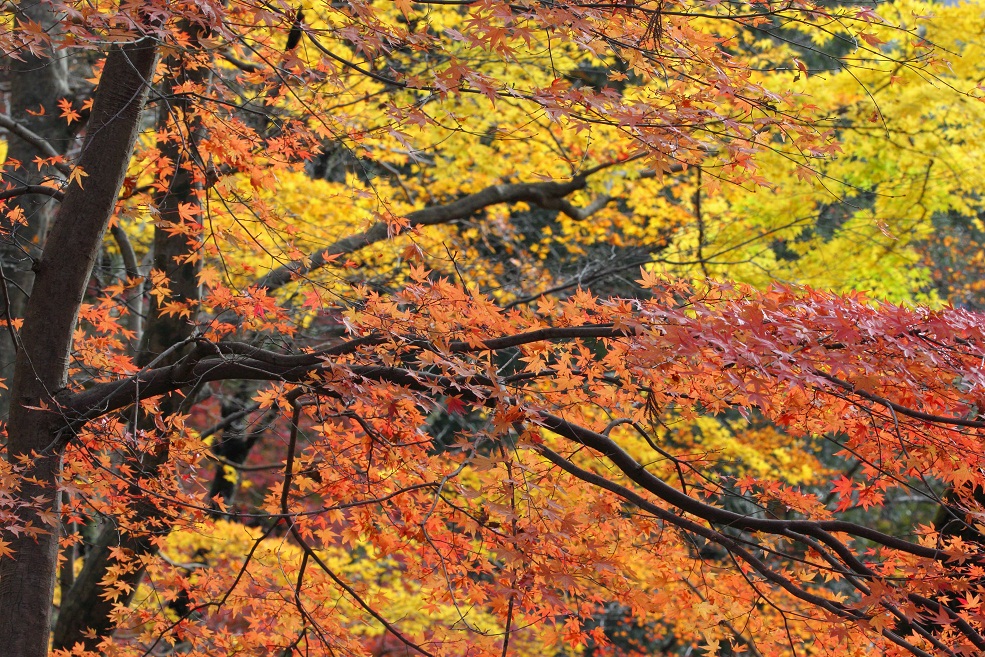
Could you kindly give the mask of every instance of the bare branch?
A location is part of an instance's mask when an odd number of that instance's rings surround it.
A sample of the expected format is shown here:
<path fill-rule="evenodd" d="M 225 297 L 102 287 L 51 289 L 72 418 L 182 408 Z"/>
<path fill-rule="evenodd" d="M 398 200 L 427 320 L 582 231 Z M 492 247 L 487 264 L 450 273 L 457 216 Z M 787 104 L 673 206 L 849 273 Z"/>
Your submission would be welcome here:
<path fill-rule="evenodd" d="M 263 67 L 240 59 L 235 57 L 230 51 L 226 50 L 221 53 L 222 58 L 230 63 L 237 68 L 245 72 L 257 72 L 263 70 Z"/>
<path fill-rule="evenodd" d="M 46 195 L 56 200 L 61 201 L 64 196 L 63 190 L 44 185 L 25 185 L 5 190 L 0 193 L 0 200 L 4 200 L 24 195 L 35 194 Z"/>
<path fill-rule="evenodd" d="M 604 195 L 583 209 L 578 209 L 564 199 L 568 194 L 585 188 L 587 183 L 585 176 L 580 175 L 565 183 L 550 182 L 501 184 L 492 186 L 449 203 L 431 207 L 409 213 L 406 217 L 411 228 L 422 226 L 443 224 L 466 218 L 483 209 L 494 205 L 527 202 L 549 209 L 559 210 L 577 220 L 583 220 L 609 203 L 611 199 Z M 276 289 L 295 279 L 327 265 L 333 258 L 351 253 L 388 238 L 390 226 L 381 220 L 365 231 L 342 239 L 312 255 L 307 265 L 298 260 L 284 265 L 270 272 L 257 283 L 259 288 Z"/>
<path fill-rule="evenodd" d="M 140 277 L 138 262 L 135 251 L 124 229 L 118 223 L 114 223 L 110 229 L 114 239 L 121 253 L 127 277 L 131 279 L 135 279 Z"/>
<path fill-rule="evenodd" d="M 576 221 L 582 221 L 592 216 L 615 199 L 607 195 L 601 195 L 595 199 L 588 205 L 583 208 L 578 208 L 565 199 L 561 198 L 551 200 L 541 205 L 546 209 L 555 209 L 563 213 Z"/>
<path fill-rule="evenodd" d="M 53 158 L 59 158 L 62 154 L 57 151 L 45 138 L 35 133 L 15 120 L 7 114 L 0 114 L 0 127 L 7 129 L 8 131 L 34 146 L 42 153 L 48 157 Z M 53 165 L 57 170 L 66 175 L 71 174 L 71 167 L 66 163 L 57 163 Z"/>

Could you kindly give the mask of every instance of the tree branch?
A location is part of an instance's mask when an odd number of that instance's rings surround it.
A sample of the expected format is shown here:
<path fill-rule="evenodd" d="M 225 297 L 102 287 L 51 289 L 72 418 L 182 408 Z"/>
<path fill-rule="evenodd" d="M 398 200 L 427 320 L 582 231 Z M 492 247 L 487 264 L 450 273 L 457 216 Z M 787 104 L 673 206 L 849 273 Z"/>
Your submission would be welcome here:
<path fill-rule="evenodd" d="M 0 127 L 5 128 L 11 133 L 34 146 L 42 153 L 51 158 L 59 158 L 63 155 L 57 151 L 45 138 L 35 133 L 18 122 L 6 114 L 0 114 Z M 53 165 L 60 172 L 66 175 L 70 175 L 72 169 L 67 163 L 61 162 Z"/>
<path fill-rule="evenodd" d="M 656 505 L 633 491 L 606 478 L 581 468 L 545 446 L 539 445 L 536 450 L 549 461 L 578 479 L 611 492 L 640 509 L 681 530 L 700 536 L 721 546 L 737 559 L 743 561 L 767 580 L 783 589 L 793 596 L 851 622 L 867 620 L 870 616 L 845 604 L 819 597 L 796 585 L 750 552 L 732 537 L 688 519 L 682 515 Z M 905 648 L 920 657 L 933 657 L 929 653 L 913 645 L 897 634 L 887 629 L 882 629 L 880 633 L 892 642 Z"/>
<path fill-rule="evenodd" d="M 559 417 L 546 413 L 541 415 L 538 424 L 549 430 L 577 443 L 591 448 L 604 455 L 633 481 L 644 489 L 686 512 L 709 522 L 751 532 L 765 532 L 782 535 L 785 531 L 793 531 L 813 536 L 827 542 L 831 532 L 849 534 L 878 543 L 886 547 L 929 559 L 947 561 L 950 557 L 946 552 L 901 539 L 858 524 L 839 520 L 792 520 L 751 517 L 704 503 L 683 493 L 652 474 L 610 438 Z"/>
<path fill-rule="evenodd" d="M 595 199 L 583 208 L 578 208 L 564 198 L 549 199 L 540 205 L 546 209 L 551 209 L 558 210 L 576 221 L 583 221 L 602 209 L 615 199 L 607 195 L 601 195 Z"/>
<path fill-rule="evenodd" d="M 245 345 L 200 343 L 193 352 L 174 365 L 145 370 L 126 380 L 96 385 L 84 391 L 67 395 L 61 399 L 60 411 L 80 423 L 127 406 L 141 399 L 160 395 L 188 385 L 226 379 L 277 380 L 295 383 L 310 381 L 313 373 L 332 373 L 337 366 L 327 360 L 329 356 L 348 352 L 350 342 L 316 354 L 284 355 Z M 605 456 L 639 486 L 684 511 L 709 522 L 749 532 L 766 532 L 780 535 L 792 531 L 812 536 L 830 545 L 834 540 L 830 533 L 845 533 L 924 558 L 946 562 L 950 557 L 947 552 L 904 540 L 855 523 L 838 520 L 789 520 L 751 517 L 702 502 L 678 490 L 652 474 L 609 437 L 542 411 L 536 418 L 537 424 L 574 442 L 592 448 Z M 477 387 L 493 389 L 496 383 L 485 376 L 450 377 L 397 367 L 366 365 L 349 365 L 344 367 L 348 375 L 388 383 L 431 394 L 440 389 L 479 402 L 485 402 L 480 393 L 467 391 Z M 471 348 L 476 351 L 501 349 L 539 341 L 552 334 L 588 337 L 594 328 L 597 337 L 616 337 L 614 328 L 582 326 L 531 331 L 523 335 L 485 341 L 484 345 Z"/>
<path fill-rule="evenodd" d="M 848 392 L 864 399 L 868 400 L 902 415 L 934 424 L 961 426 L 980 429 L 985 428 L 985 421 L 976 420 L 951 416 L 943 416 L 921 412 L 896 403 L 878 395 L 859 389 L 854 384 L 813 368 L 812 373 L 829 381 Z"/>
<path fill-rule="evenodd" d="M 61 201 L 64 197 L 64 191 L 47 185 L 25 185 L 5 190 L 0 193 L 0 200 L 5 200 L 24 195 L 33 194 L 46 195 L 56 200 Z"/>
<path fill-rule="evenodd" d="M 139 266 L 135 251 L 125 231 L 118 223 L 114 223 L 110 229 L 113 237 L 116 242 L 121 254 L 126 274 L 128 278 L 135 279 L 140 277 Z"/>
<path fill-rule="evenodd" d="M 232 64 L 237 68 L 245 72 L 254 73 L 263 70 L 263 67 L 240 59 L 236 57 L 228 50 L 221 51 L 222 58 Z"/>
<path fill-rule="evenodd" d="M 493 205 L 527 202 L 549 209 L 556 209 L 579 221 L 583 220 L 609 203 L 612 199 L 606 196 L 598 198 L 585 208 L 579 209 L 563 198 L 586 187 L 587 181 L 585 175 L 580 175 L 565 183 L 550 182 L 501 184 L 494 185 L 446 204 L 426 208 L 407 214 L 406 218 L 411 228 L 422 226 L 443 224 L 468 217 L 478 211 Z M 381 220 L 365 231 L 342 239 L 312 255 L 308 264 L 298 261 L 291 262 L 271 271 L 258 282 L 256 286 L 270 290 L 276 289 L 295 279 L 327 265 L 333 258 L 351 253 L 388 238 L 390 226 Z"/>

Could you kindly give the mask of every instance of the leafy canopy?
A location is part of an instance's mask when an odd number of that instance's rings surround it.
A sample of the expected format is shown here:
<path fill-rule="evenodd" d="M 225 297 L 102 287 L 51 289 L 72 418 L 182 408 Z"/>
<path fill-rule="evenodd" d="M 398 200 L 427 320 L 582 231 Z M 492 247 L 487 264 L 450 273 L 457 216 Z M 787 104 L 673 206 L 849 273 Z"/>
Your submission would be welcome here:
<path fill-rule="evenodd" d="M 12 66 L 38 72 L 39 106 L 22 81 L 11 93 L 3 193 L 7 267 L 4 294 L 12 372 L 5 460 L 0 468 L 0 608 L 0 642 L 25 655 L 148 654 L 357 654 L 492 655 L 689 653 L 775 655 L 972 655 L 984 651 L 980 541 L 985 323 L 970 310 L 903 306 L 901 300 L 939 301 L 957 286 L 932 289 L 934 220 L 978 222 L 977 146 L 980 14 L 973 6 L 939 7 L 907 0 L 873 9 L 797 2 L 314 2 L 125 2 L 14 3 L 0 38 Z M 903 496 L 941 511 L 909 526 L 879 521 Z"/>

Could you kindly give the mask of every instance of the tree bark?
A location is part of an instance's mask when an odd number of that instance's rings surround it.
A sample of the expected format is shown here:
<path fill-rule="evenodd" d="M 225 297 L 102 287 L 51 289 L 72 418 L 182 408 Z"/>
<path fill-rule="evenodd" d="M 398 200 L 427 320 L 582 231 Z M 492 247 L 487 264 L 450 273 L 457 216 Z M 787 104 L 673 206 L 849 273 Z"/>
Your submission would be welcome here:
<path fill-rule="evenodd" d="M 121 527 L 111 521 L 104 524 L 59 614 L 53 636 L 53 648 L 70 650 L 77 642 L 91 650 L 116 629 L 111 612 L 116 605 L 128 605 L 144 573 L 138 559 L 157 551 L 150 537 L 170 532 L 168 513 L 146 497 L 138 486 L 131 486 L 127 493 L 134 507 L 134 517 L 140 518 L 144 526 L 137 528 Z M 167 229 L 184 222 L 178 206 L 190 204 L 200 208 L 203 179 L 194 172 L 203 170 L 202 163 L 195 161 L 196 144 L 202 137 L 202 124 L 193 116 L 188 98 L 177 97 L 159 105 L 158 132 L 164 133 L 176 124 L 184 137 L 179 143 L 172 140 L 157 144 L 163 156 L 174 163 L 174 173 L 166 189 L 156 195 L 154 200 L 159 216 L 154 235 L 154 268 L 167 274 L 172 294 L 170 301 L 186 302 L 194 306 L 200 298 L 198 275 L 202 265 L 198 259 L 188 260 L 198 246 L 182 234 L 175 234 Z M 151 305 L 136 361 L 143 368 L 168 349 L 189 337 L 195 327 L 177 314 L 168 314 L 155 300 Z M 161 94 L 167 97 L 175 87 L 186 83 L 207 84 L 212 75 L 210 67 L 192 67 L 186 71 L 181 58 L 175 57 L 168 61 L 172 73 L 162 84 Z M 169 454 L 166 440 L 157 452 L 142 455 L 132 466 L 141 477 L 154 477 Z M 118 580 L 130 585 L 130 594 L 114 601 L 107 600 L 104 578 L 112 570 L 118 572 Z M 182 397 L 167 395 L 160 400 L 159 411 L 165 416 L 178 412 Z M 199 27 L 185 25 L 183 29 L 193 42 L 197 40 Z M 164 365 L 173 363 L 184 354 L 179 350 L 160 362 Z M 142 429 L 153 432 L 154 422 L 144 417 Z M 126 563 L 119 563 L 116 548 L 128 555 Z"/>
<path fill-rule="evenodd" d="M 24 50 L 18 59 L 8 58 L 6 62 L 10 79 L 10 104 L 6 112 L 20 124 L 38 135 L 43 135 L 56 152 L 63 153 L 68 149 L 72 136 L 72 129 L 56 110 L 55 101 L 70 95 L 65 58 L 55 56 L 53 52 L 35 54 Z M 4 237 L 0 242 L 0 264 L 5 281 L 7 304 L 0 304 L 0 318 L 22 318 L 33 283 L 32 261 L 41 254 L 41 243 L 57 207 L 56 201 L 51 197 L 29 194 L 7 200 L 7 210 L 22 209 L 26 225 L 15 225 L 5 216 L 2 221 Z M 14 171 L 5 168 L 2 183 L 16 186 L 41 184 L 48 177 L 60 174 L 52 167 L 39 168 L 32 163 L 37 156 L 48 157 L 35 144 L 11 134 L 8 138 L 8 159 L 20 162 L 21 166 Z M 37 24 L 47 31 L 57 29 L 59 17 L 47 3 L 21 2 L 13 15 L 18 24 L 28 20 Z M 13 373 L 16 349 L 8 331 L 0 331 L 0 377 L 9 382 Z M 0 417 L 7 415 L 9 398 L 5 390 L 0 390 Z M 43 114 L 38 111 L 42 106 L 46 110 Z"/>
<path fill-rule="evenodd" d="M 42 520 L 42 512 L 57 515 L 60 509 L 59 480 L 62 456 L 55 440 L 65 423 L 51 410 L 59 393 L 65 389 L 73 335 L 82 298 L 129 163 L 157 56 L 155 40 L 143 38 L 110 50 L 95 97 L 89 126 L 78 164 L 87 175 L 81 184 L 71 183 L 53 222 L 44 252 L 36 265 L 33 294 L 27 304 L 11 390 L 8 457 L 14 463 L 26 462 L 19 492 L 21 500 L 33 500 L 33 505 L 19 510 L 19 522 L 48 529 L 36 539 L 24 533 L 4 532 L 13 556 L 0 560 L 0 645 L 5 653 L 19 657 L 44 657 L 48 653 L 52 600 L 57 574 L 58 531 Z"/>

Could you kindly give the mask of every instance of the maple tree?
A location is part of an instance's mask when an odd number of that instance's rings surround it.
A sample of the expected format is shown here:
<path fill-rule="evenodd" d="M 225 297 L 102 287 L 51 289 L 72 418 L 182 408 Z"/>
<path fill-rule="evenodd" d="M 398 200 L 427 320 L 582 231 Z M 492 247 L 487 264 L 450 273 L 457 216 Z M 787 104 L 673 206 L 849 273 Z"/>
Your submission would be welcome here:
<path fill-rule="evenodd" d="M 272 654 L 543 654 L 545 650 L 633 654 L 697 645 L 710 654 L 978 654 L 985 649 L 980 544 L 985 324 L 971 311 L 900 306 L 861 295 L 770 284 L 800 266 L 804 281 L 842 291 L 873 281 L 881 298 L 902 299 L 928 278 L 924 269 L 891 276 L 898 264 L 874 236 L 911 224 L 903 259 L 918 253 L 933 213 L 977 212 L 974 180 L 930 175 L 938 159 L 956 160 L 960 133 L 918 146 L 905 111 L 937 79 L 973 103 L 977 59 L 958 28 L 975 18 L 971 7 L 955 7 L 945 46 L 966 57 L 947 70 L 927 46 L 926 5 L 906 2 L 886 8 L 824 7 L 812 3 L 403 1 L 374 3 L 160 2 L 11 3 L 0 37 L 11 78 L 4 170 L 3 348 L 13 365 L 0 489 L 0 646 L 15 655 Z M 884 170 L 904 163 L 853 119 L 872 113 L 865 89 L 883 81 L 914 94 L 879 110 L 919 155 L 893 191 Z M 938 521 L 896 532 L 870 526 L 865 515 L 901 491 L 941 509 Z M 819 82 L 798 50 L 781 45 L 793 33 L 849 41 L 852 50 Z M 864 234 L 866 266 L 839 277 L 822 265 L 854 235 Z M 598 297 L 586 286 L 613 273 L 640 276 L 637 298 Z M 830 234 L 783 219 L 791 203 L 840 216 Z M 838 211 L 821 189 L 833 177 L 858 190 L 865 207 Z M 583 255 L 596 267 L 570 279 L 562 270 Z M 856 466 L 838 476 L 820 444 Z M 955 131 L 975 129 L 977 107 L 952 122 Z M 770 188 L 757 216 L 749 187 Z M 830 159 L 849 145 L 859 157 Z M 789 92 L 791 73 L 806 86 Z"/>

